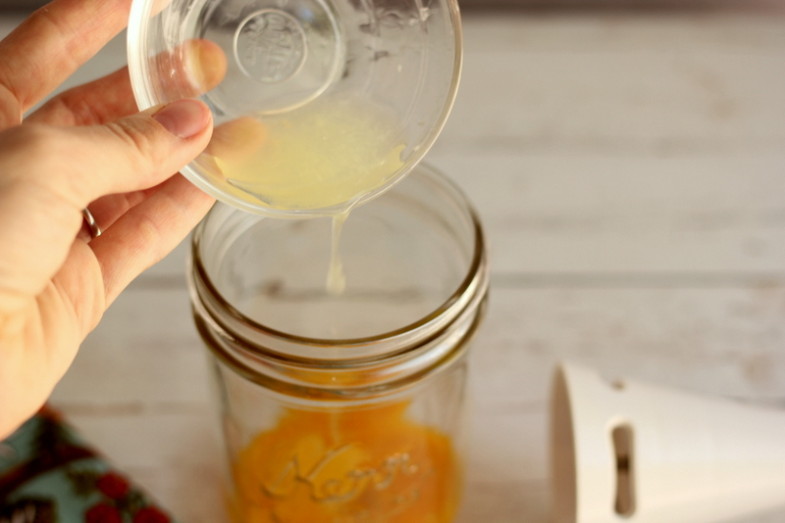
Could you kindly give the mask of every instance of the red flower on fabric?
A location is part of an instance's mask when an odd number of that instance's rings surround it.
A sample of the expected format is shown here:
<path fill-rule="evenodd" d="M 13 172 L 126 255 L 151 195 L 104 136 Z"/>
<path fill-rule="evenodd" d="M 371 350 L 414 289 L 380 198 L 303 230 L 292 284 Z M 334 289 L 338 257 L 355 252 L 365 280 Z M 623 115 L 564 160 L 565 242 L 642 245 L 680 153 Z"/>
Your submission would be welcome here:
<path fill-rule="evenodd" d="M 130 486 L 127 480 L 122 476 L 113 472 L 108 472 L 97 479 L 96 486 L 104 495 L 112 499 L 119 499 L 124 497 L 129 492 Z"/>
<path fill-rule="evenodd" d="M 133 518 L 133 523 L 170 523 L 170 517 L 156 507 L 152 506 L 144 507 L 136 513 Z"/>
<path fill-rule="evenodd" d="M 100 503 L 91 507 L 85 514 L 85 523 L 122 523 L 122 516 L 116 507 L 105 503 Z"/>

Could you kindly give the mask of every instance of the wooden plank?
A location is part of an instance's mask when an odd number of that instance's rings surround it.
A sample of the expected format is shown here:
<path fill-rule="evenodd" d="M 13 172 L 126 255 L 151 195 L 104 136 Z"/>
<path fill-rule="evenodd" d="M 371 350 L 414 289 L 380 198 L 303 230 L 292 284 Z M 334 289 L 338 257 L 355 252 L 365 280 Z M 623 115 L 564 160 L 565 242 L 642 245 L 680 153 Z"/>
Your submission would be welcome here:
<path fill-rule="evenodd" d="M 428 160 L 458 183 L 479 211 L 489 237 L 492 272 L 501 275 L 519 274 L 531 279 L 612 277 L 619 284 L 649 284 L 650 280 L 701 285 L 706 280 L 729 284 L 785 280 L 785 201 L 779 196 L 785 192 L 785 155 L 729 157 L 667 158 L 645 161 L 634 158 L 564 157 L 543 154 L 501 153 L 491 155 L 478 151 L 433 154 Z M 183 281 L 188 244 L 183 246 L 149 273 L 149 285 L 161 285 L 163 279 L 179 285 Z"/>
<path fill-rule="evenodd" d="M 707 153 L 725 156 L 745 152 L 780 151 L 785 137 L 785 99 L 782 95 L 785 79 L 777 67 L 785 50 L 785 31 L 778 16 L 753 16 L 652 14 L 647 16 L 618 15 L 528 16 L 523 15 L 467 17 L 465 25 L 465 69 L 458 101 L 438 146 L 448 150 L 480 149 L 487 152 L 502 149 L 570 155 L 582 154 L 660 156 Z"/>
<path fill-rule="evenodd" d="M 468 16 L 465 21 L 466 67 L 459 100 L 443 134 L 426 160 L 443 169 L 461 185 L 482 212 L 493 248 L 493 269 L 497 272 L 553 275 L 610 274 L 638 277 L 652 273 L 682 280 L 702 271 L 730 281 L 752 275 L 780 279 L 785 260 L 785 209 L 780 198 L 785 157 L 785 76 L 779 74 L 781 57 L 785 52 L 785 26 L 778 17 L 713 15 L 677 16 L 671 13 L 640 17 L 627 15 L 513 16 Z M 181 277 L 184 256 L 180 252 L 153 271 L 156 277 Z"/>
<path fill-rule="evenodd" d="M 548 509 L 547 437 L 546 426 L 550 376 L 557 359 L 571 359 L 596 367 L 607 375 L 642 378 L 699 392 L 762 402 L 779 401 L 785 394 L 785 356 L 780 349 L 785 341 L 785 287 L 694 289 L 662 288 L 640 289 L 516 287 L 496 285 L 489 313 L 474 348 L 471 393 L 473 405 L 470 477 L 465 522 L 488 516 L 499 522 L 530 521 L 545 521 Z M 88 437 L 186 520 L 210 522 L 199 515 L 216 503 L 219 456 L 210 434 L 215 428 L 209 405 L 204 357 L 191 327 L 183 289 L 155 290 L 137 286 L 122 296 L 84 346 L 74 366 L 55 392 L 54 401 Z"/>
<path fill-rule="evenodd" d="M 785 353 L 780 349 L 785 341 L 785 284 L 684 286 L 657 285 L 617 286 L 602 280 L 578 282 L 497 279 L 492 282 L 492 304 L 478 353 L 488 355 L 478 361 L 484 375 L 494 370 L 526 373 L 534 360 L 533 374 L 517 375 L 512 386 L 526 376 L 526 395 L 521 401 L 543 400 L 548 377 L 540 371 L 560 358 L 576 358 L 610 372 L 627 373 L 707 392 L 768 401 L 785 397 Z M 153 289 L 137 285 L 119 298 L 96 331 L 86 341 L 74 367 L 76 376 L 100 376 L 103 388 L 100 399 L 117 401 L 133 390 L 134 400 L 155 403 L 164 398 L 187 405 L 203 403 L 206 393 L 189 382 L 186 376 L 204 376 L 203 350 L 191 324 L 185 289 Z M 61 398 L 85 402 L 96 395 L 88 382 L 66 379 L 58 390 Z M 501 381 L 493 379 L 485 393 L 491 393 Z M 505 395 L 500 393 L 493 398 L 501 400 Z"/>
<path fill-rule="evenodd" d="M 684 273 L 781 275 L 785 262 L 785 203 L 778 197 L 785 185 L 781 172 L 785 165 L 785 156 L 735 157 L 641 160 L 635 158 L 559 156 L 477 152 L 433 155 L 434 164 L 457 181 L 479 209 L 490 238 L 493 271 L 503 273 L 585 274 L 590 273 L 625 275 L 655 273 L 680 275 Z"/>
<path fill-rule="evenodd" d="M 717 273 L 732 279 L 748 273 L 779 278 L 785 256 L 782 234 L 785 212 L 775 196 L 783 191 L 780 173 L 785 164 L 781 146 L 785 140 L 785 76 L 779 74 L 779 60 L 785 50 L 785 30 L 777 17 L 756 15 L 732 16 L 724 13 L 683 16 L 668 13 L 645 16 L 580 14 L 559 16 L 527 15 L 469 15 L 465 19 L 466 67 L 458 103 L 441 139 L 427 159 L 453 176 L 481 209 L 491 239 L 495 271 L 503 273 L 574 274 L 614 272 L 637 275 L 660 271 L 682 278 L 698 271 Z M 125 61 L 123 40 L 120 36 L 65 84 L 70 86 L 114 69 Z M 185 257 L 182 249 L 151 272 L 154 284 L 181 284 Z"/>

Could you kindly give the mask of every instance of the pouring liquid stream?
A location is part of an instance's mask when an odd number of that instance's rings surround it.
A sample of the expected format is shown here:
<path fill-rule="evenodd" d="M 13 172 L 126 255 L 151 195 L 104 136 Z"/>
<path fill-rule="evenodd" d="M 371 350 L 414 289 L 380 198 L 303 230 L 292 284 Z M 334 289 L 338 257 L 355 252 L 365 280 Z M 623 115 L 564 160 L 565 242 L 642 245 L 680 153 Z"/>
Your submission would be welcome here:
<path fill-rule="evenodd" d="M 350 213 L 350 208 L 345 211 L 331 217 L 331 248 L 329 266 L 326 284 L 326 288 L 329 295 L 334 296 L 340 296 L 345 291 L 346 285 L 346 278 L 340 253 L 340 240 L 342 231 L 345 223 Z"/>

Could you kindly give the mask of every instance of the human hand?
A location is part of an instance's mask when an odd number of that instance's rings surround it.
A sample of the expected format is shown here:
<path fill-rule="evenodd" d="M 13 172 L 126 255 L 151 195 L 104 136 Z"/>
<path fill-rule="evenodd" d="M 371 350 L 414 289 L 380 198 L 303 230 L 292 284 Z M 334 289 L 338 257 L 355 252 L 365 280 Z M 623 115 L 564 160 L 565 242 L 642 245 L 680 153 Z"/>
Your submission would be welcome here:
<path fill-rule="evenodd" d="M 83 338 L 94 328 L 108 306 L 132 279 L 175 247 L 212 205 L 211 198 L 174 173 L 206 148 L 212 131 L 212 120 L 207 106 L 194 100 L 184 100 L 137 114 L 126 69 L 54 97 L 22 122 L 22 115 L 51 91 L 125 26 L 130 0 L 57 0 L 35 12 L 0 44 L 0 186 L 0 439 L 9 434 L 43 404 L 71 363 Z M 83 226 L 82 210 L 88 206 L 104 234 L 92 239 Z M 220 57 L 212 76 L 222 76 Z"/>

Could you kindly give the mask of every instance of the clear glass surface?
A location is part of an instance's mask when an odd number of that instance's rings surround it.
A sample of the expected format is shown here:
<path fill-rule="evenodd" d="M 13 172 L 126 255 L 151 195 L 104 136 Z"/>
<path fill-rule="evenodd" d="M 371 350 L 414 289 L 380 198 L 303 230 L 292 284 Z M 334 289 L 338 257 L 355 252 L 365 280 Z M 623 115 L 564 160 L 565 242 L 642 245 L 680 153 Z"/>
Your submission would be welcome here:
<path fill-rule="evenodd" d="M 347 286 L 343 294 L 331 295 L 325 285 L 329 255 L 329 219 L 270 220 L 225 206 L 215 207 L 194 236 L 191 285 L 196 325 L 209 350 L 227 454 L 229 514 L 234 522 L 285 521 L 295 523 L 373 522 L 410 523 L 414 521 L 453 522 L 461 504 L 465 450 L 465 387 L 469 344 L 481 321 L 489 280 L 480 222 L 459 191 L 436 172 L 421 164 L 403 181 L 374 202 L 357 210 L 346 223 L 340 250 L 346 269 Z"/>
<path fill-rule="evenodd" d="M 192 182 L 225 202 L 248 211 L 279 216 L 330 214 L 380 194 L 417 164 L 436 139 L 451 108 L 457 88 L 461 59 L 461 32 L 456 0 L 170 0 L 133 0 L 128 30 L 128 60 L 133 90 L 141 109 L 186 97 L 199 97 L 211 107 L 216 123 L 214 137 L 204 153 L 183 170 Z"/>

